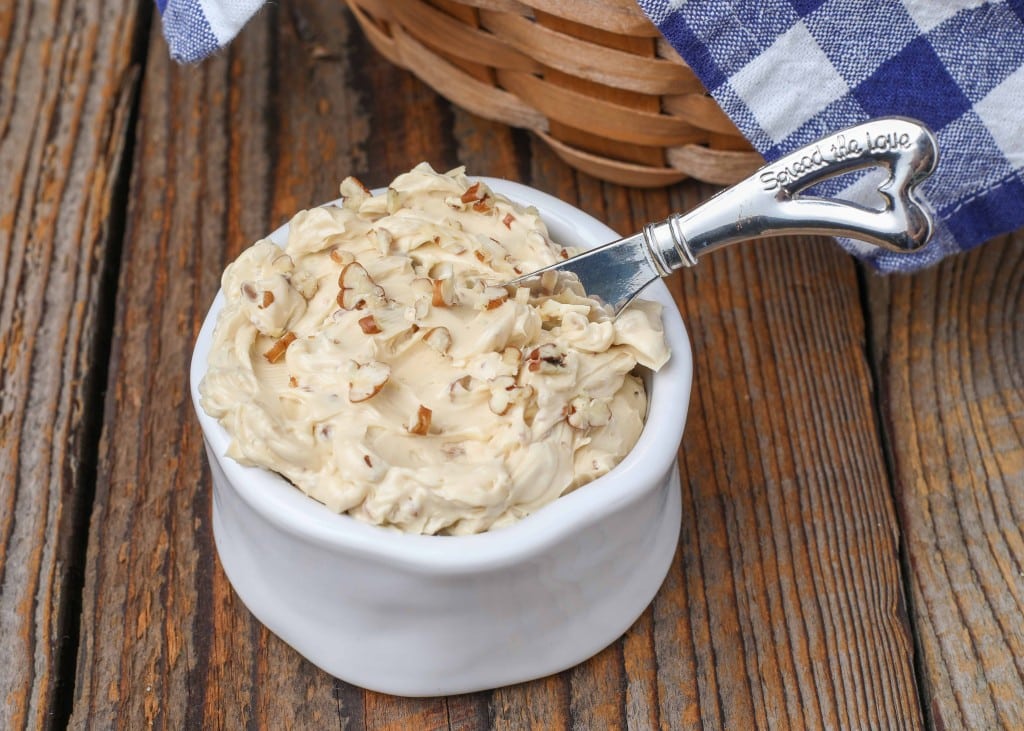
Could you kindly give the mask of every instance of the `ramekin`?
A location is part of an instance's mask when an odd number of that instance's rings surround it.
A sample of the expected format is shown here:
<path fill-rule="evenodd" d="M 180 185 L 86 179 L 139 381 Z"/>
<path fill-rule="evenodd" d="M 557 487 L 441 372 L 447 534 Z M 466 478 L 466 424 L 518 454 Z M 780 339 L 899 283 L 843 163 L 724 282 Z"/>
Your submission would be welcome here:
<path fill-rule="evenodd" d="M 243 466 L 225 455 L 230 439 L 222 427 L 200 408 L 198 388 L 206 370 L 214 325 L 224 300 L 217 296 L 200 330 L 191 365 L 191 394 L 203 433 L 213 481 L 213 531 L 219 559 L 233 588 L 254 616 L 304 657 L 333 676 L 371 690 L 405 696 L 445 695 L 487 689 L 537 678 L 572 667 L 603 649 L 623 634 L 649 604 L 663 581 L 677 545 L 681 515 L 677 461 L 691 387 L 692 357 L 684 324 L 666 287 L 657 281 L 642 296 L 664 304 L 663 327 L 673 355 L 663 369 L 648 379 L 649 408 L 645 426 L 635 447 L 615 469 L 511 526 L 472 536 L 420 536 L 372 526 L 332 512 L 271 471 Z M 499 179 L 481 178 L 491 188 L 520 203 L 536 206 L 558 243 L 589 247 L 619 238 L 613 230 L 582 211 L 534 188 Z M 287 225 L 269 236 L 283 244 Z"/>

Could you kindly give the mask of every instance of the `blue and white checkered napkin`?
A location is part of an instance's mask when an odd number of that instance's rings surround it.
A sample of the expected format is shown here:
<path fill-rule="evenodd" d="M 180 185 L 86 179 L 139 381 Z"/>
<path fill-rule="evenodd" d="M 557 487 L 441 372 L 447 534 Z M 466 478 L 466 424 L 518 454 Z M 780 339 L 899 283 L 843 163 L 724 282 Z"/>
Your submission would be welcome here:
<path fill-rule="evenodd" d="M 1024 0 L 983 2 L 979 0 L 638 0 L 641 7 L 701 79 L 707 89 L 742 132 L 769 161 L 830 132 L 875 117 L 896 114 L 920 119 L 936 133 L 941 154 L 937 171 L 920 189 L 937 216 L 937 231 L 931 243 L 916 254 L 892 254 L 855 241 L 841 240 L 843 246 L 883 271 L 909 271 L 929 265 L 949 254 L 967 250 L 997 235 L 1024 226 Z M 832 193 L 868 204 L 876 179 L 866 176 L 853 184 L 840 183 Z"/>
<path fill-rule="evenodd" d="M 897 114 L 919 119 L 931 127 L 940 142 L 940 166 L 920 190 L 938 216 L 936 236 L 926 248 L 914 254 L 894 254 L 848 239 L 840 243 L 883 271 L 908 271 L 927 266 L 949 254 L 969 249 L 999 234 L 1024 226 L 1024 0 L 637 0 L 745 136 L 769 161 L 841 128 L 879 116 Z M 188 62 L 204 57 L 231 40 L 265 0 L 156 0 L 173 58 Z M 869 204 L 875 179 L 865 176 L 853 183 L 822 184 L 823 191 Z"/>
<path fill-rule="evenodd" d="M 161 16 L 163 32 L 168 44 L 172 58 L 181 62 L 195 62 L 209 55 L 221 47 L 227 45 L 266 0 L 155 0 Z"/>

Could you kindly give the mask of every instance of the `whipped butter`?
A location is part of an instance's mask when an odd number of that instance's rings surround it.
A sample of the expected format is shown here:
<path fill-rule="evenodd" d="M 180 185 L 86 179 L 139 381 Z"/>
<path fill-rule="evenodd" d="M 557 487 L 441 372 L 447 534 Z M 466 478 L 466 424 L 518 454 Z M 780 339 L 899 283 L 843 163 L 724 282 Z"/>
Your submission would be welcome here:
<path fill-rule="evenodd" d="M 552 242 L 536 209 L 520 207 L 457 169 L 442 175 L 424 163 L 395 179 L 385 193 L 374 196 L 352 177 L 341 183 L 342 203 L 300 212 L 292 220 L 284 250 L 267 240 L 258 241 L 228 266 L 221 281 L 225 302 L 217 321 L 207 374 L 200 387 L 203 408 L 231 435 L 228 457 L 277 472 L 329 508 L 366 522 L 418 533 L 468 534 L 506 525 L 611 470 L 638 440 L 648 404 L 637 366 L 657 370 L 669 359 L 657 303 L 638 301 L 614 319 L 594 301 L 566 290 L 546 297 L 496 286 L 574 253 Z"/>

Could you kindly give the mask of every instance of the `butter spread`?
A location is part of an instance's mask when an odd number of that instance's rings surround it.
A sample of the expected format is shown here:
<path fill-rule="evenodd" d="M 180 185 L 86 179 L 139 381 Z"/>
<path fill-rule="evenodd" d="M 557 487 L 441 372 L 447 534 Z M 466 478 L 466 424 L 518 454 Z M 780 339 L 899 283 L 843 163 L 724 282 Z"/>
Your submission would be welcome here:
<path fill-rule="evenodd" d="M 657 371 L 669 358 L 657 303 L 637 301 L 614 320 L 597 302 L 568 290 L 543 297 L 497 285 L 573 254 L 552 241 L 536 209 L 520 207 L 457 169 L 442 175 L 424 163 L 394 180 L 385 193 L 373 195 L 352 177 L 341 183 L 342 203 L 302 211 L 293 217 L 284 250 L 268 240 L 257 241 L 228 266 L 221 279 L 225 302 L 217 321 L 206 375 L 200 387 L 203 409 L 224 426 L 231 439 L 228 455 L 241 463 L 271 469 L 329 508 L 367 522 L 417 533 L 468 534 L 506 525 L 611 470 L 639 438 L 646 411 L 646 393 L 637 366 Z"/>

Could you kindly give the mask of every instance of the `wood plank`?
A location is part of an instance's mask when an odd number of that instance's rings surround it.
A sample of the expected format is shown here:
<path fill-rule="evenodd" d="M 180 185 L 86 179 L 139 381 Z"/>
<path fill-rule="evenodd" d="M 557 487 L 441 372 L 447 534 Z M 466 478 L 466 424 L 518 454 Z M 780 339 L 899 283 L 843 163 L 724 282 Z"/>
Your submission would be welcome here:
<path fill-rule="evenodd" d="M 854 266 L 832 243 L 822 239 L 788 238 L 753 243 L 716 254 L 674 284 L 695 341 L 695 383 L 690 418 L 681 452 L 684 481 L 681 599 L 671 598 L 677 623 L 655 637 L 660 665 L 696 686 L 701 721 L 718 728 L 803 727 L 847 728 L 920 727 L 912 661 L 913 648 L 901 592 L 896 523 L 883 456 L 874 426 L 870 373 L 865 356 L 865 332 Z M 678 667 L 677 647 L 690 645 L 695 653 Z M 669 727 L 684 727 L 674 716 Z"/>
<path fill-rule="evenodd" d="M 101 352 L 110 329 L 103 318 L 111 305 L 103 290 L 112 269 L 111 210 L 120 205 L 121 169 L 137 75 L 133 48 L 141 10 L 133 2 L 58 2 L 17 0 L 0 5 L 0 172 L 4 194 L 0 198 L 0 658 L 0 729 L 41 728 L 67 716 L 62 699 L 73 683 L 77 618 L 76 603 L 86 525 L 78 516 L 89 509 L 94 469 L 95 434 L 104 369 L 94 356 Z"/>
<path fill-rule="evenodd" d="M 266 6 L 226 52 L 191 68 L 172 65 L 154 22 L 141 102 L 137 152 L 133 168 L 94 512 L 91 519 L 78 665 L 82 670 L 74 701 L 73 728 L 141 728 L 151 724 L 174 728 L 303 728 L 420 721 L 447 716 L 445 700 L 385 703 L 322 673 L 257 623 L 235 596 L 217 562 L 210 526 L 210 477 L 205 467 L 200 434 L 187 393 L 187 374 L 192 345 L 227 260 L 299 209 L 337 196 L 337 183 L 348 173 L 379 185 L 414 161 L 433 157 L 454 165 L 450 136 L 436 121 L 439 102 L 417 80 L 383 63 L 353 31 L 354 23 L 335 1 Z"/>
<path fill-rule="evenodd" d="M 881 385 L 887 441 L 892 458 L 908 571 L 912 618 L 918 637 L 923 698 L 930 723 L 937 728 L 1024 728 L 1024 232 L 1018 232 L 910 277 L 869 278 L 875 361 Z"/>

